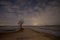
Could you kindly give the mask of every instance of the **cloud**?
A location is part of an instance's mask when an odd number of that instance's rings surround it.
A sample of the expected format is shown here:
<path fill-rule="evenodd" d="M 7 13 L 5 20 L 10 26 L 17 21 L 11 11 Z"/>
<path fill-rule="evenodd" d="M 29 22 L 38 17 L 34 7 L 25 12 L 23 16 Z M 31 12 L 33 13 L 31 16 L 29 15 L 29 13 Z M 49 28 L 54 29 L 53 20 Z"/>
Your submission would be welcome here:
<path fill-rule="evenodd" d="M 24 1 L 20 0 L 18 0 L 14 2 L 16 3 L 14 4 L 9 1 L 9 2 L 4 1 L 0 2 L 1 5 L 4 5 L 1 7 L 5 8 L 2 10 L 2 13 L 0 13 L 1 14 L 0 17 L 1 21 L 0 19 L 0 24 L 2 21 L 2 24 L 5 24 L 5 22 L 8 26 L 8 24 L 13 25 L 17 25 L 17 22 L 21 19 L 23 18 L 25 22 L 25 25 L 33 25 L 33 22 L 38 24 L 39 25 L 55 25 L 53 24 L 57 25 L 60 24 L 60 18 L 59 20 L 60 14 L 58 13 L 60 13 L 59 9 L 60 11 L 60 7 L 58 6 L 60 6 L 58 2 L 59 1 L 50 1 L 44 0 L 46 1 L 42 0 L 38 1 L 40 0 L 31 1 L 33 0 L 25 0 L 27 1 L 23 0 Z M 37 2 L 38 2 L 38 3 L 37 4 Z M 32 18 L 33 18 L 33 19 L 32 20 Z M 34 18 L 35 18 L 35 19 L 34 20 Z M 36 19 L 37 19 L 37 20 L 36 21 Z"/>

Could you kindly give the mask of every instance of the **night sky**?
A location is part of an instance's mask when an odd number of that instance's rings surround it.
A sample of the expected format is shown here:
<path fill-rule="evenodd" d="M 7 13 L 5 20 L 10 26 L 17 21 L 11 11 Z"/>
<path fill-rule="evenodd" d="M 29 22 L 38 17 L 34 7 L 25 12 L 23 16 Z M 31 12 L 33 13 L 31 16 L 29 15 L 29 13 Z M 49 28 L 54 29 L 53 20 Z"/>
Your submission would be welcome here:
<path fill-rule="evenodd" d="M 24 25 L 60 25 L 60 0 L 0 0 L 0 25 L 17 25 L 17 22 L 21 19 L 25 20 L 24 21 Z"/>

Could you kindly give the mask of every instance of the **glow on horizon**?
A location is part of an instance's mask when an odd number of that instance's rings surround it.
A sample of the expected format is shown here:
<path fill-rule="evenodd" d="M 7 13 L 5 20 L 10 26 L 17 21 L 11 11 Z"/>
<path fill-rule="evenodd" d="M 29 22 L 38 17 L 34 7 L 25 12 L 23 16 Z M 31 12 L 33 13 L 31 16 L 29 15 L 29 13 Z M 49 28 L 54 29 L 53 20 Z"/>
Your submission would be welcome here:
<path fill-rule="evenodd" d="M 36 23 L 31 24 L 35 26 L 39 24 Z"/>
<path fill-rule="evenodd" d="M 35 25 L 39 25 L 39 21 L 38 18 L 32 17 L 31 23 L 33 24 L 31 25 L 37 26 Z"/>

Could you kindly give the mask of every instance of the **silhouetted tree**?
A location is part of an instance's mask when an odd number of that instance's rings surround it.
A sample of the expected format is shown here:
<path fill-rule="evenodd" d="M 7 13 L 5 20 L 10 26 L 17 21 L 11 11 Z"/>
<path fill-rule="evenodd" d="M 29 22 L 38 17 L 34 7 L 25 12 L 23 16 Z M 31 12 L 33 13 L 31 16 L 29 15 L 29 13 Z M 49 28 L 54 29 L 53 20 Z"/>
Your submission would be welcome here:
<path fill-rule="evenodd" d="M 20 20 L 18 23 L 20 27 L 21 32 L 23 30 L 22 26 L 24 22 L 23 20 Z"/>

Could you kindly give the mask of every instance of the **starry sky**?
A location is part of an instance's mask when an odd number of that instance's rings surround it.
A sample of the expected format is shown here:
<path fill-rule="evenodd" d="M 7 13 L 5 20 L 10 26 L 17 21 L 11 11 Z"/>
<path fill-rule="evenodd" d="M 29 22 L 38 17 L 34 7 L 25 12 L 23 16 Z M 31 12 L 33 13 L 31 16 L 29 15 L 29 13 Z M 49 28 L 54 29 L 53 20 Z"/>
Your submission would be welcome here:
<path fill-rule="evenodd" d="M 18 21 L 22 19 L 24 20 L 24 25 L 60 25 L 60 0 L 0 0 L 0 25 L 17 25 Z"/>

